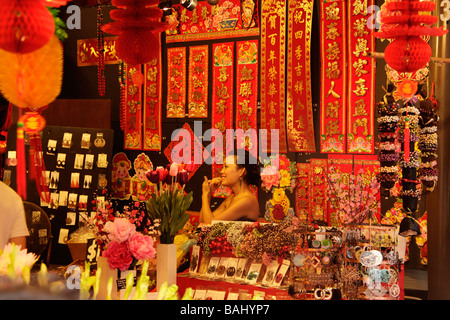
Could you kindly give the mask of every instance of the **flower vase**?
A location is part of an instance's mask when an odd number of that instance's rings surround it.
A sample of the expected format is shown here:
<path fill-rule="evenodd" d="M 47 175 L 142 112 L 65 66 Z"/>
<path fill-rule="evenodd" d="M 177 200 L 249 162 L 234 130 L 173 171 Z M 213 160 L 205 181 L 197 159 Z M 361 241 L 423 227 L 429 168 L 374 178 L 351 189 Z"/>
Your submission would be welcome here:
<path fill-rule="evenodd" d="M 123 300 L 126 290 L 126 278 L 129 273 L 132 272 L 136 281 L 136 267 L 130 270 L 121 271 L 117 269 L 111 270 L 108 263 L 107 258 L 100 256 L 97 259 L 97 269 L 101 270 L 99 282 L 99 288 L 97 296 L 98 300 L 108 300 L 108 283 L 112 278 L 112 285 L 110 295 L 111 300 Z M 134 295 L 135 286 L 131 291 L 130 296 Z"/>
<path fill-rule="evenodd" d="M 169 287 L 170 286 L 177 283 L 177 244 L 166 244 L 158 243 L 157 246 L 156 256 L 157 262 L 157 282 L 156 280 L 157 288 L 158 292 L 160 288 L 166 281 Z"/>

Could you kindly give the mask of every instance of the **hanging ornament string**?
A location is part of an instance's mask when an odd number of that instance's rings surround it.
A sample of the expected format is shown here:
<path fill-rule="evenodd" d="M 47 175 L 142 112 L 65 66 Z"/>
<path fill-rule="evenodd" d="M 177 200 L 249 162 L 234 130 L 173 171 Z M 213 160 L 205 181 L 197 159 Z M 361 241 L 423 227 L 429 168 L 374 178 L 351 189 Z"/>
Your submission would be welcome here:
<path fill-rule="evenodd" d="M 126 73 L 125 69 L 125 65 L 123 61 L 119 59 L 119 69 L 118 78 L 120 86 L 120 127 L 122 131 L 125 131 L 126 121 L 126 86 L 125 73 Z"/>
<path fill-rule="evenodd" d="M 29 137 L 29 178 L 35 180 L 36 189 L 41 199 L 46 203 L 50 203 L 50 194 L 48 184 L 46 180 L 45 172 L 46 172 L 42 149 L 42 145 L 40 136 L 40 132 L 45 128 L 46 122 L 44 117 L 39 112 L 27 112 L 18 120 L 23 124 L 24 133 L 27 133 Z"/>
<path fill-rule="evenodd" d="M 404 158 L 405 162 L 409 162 L 410 150 L 410 135 L 409 118 L 407 118 L 405 119 L 404 138 Z"/>
<path fill-rule="evenodd" d="M 100 96 L 105 96 L 105 73 L 104 75 L 105 68 L 104 53 L 105 49 L 104 38 L 104 31 L 102 30 L 103 24 L 103 14 L 101 5 L 99 4 L 97 7 L 97 41 L 98 63 L 98 92 Z"/>
<path fill-rule="evenodd" d="M 26 175 L 25 145 L 24 138 L 24 134 L 23 123 L 19 120 L 17 124 L 16 147 L 17 164 L 16 173 L 16 183 L 17 191 L 18 195 L 22 197 L 23 201 L 27 199 Z M 19 108 L 19 113 L 21 117 L 22 114 L 22 110 L 23 109 Z"/>

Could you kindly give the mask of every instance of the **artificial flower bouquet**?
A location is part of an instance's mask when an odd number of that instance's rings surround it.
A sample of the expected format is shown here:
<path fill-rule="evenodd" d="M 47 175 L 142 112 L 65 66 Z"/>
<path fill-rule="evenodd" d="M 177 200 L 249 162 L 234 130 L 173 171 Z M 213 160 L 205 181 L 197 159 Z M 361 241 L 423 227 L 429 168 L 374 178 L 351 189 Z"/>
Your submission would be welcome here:
<path fill-rule="evenodd" d="M 101 209 L 97 208 L 97 213 L 95 217 L 89 221 L 90 226 L 93 227 L 97 242 L 100 248 L 101 256 L 107 258 L 108 264 L 111 270 L 118 269 L 123 271 L 133 269 L 138 261 L 143 261 L 151 259 L 155 257 L 154 240 L 152 236 L 152 226 L 149 220 L 146 220 L 145 212 L 139 208 L 141 203 L 135 202 L 132 207 L 124 205 L 123 212 L 114 212 L 110 203 L 107 201 L 105 205 Z"/>
<path fill-rule="evenodd" d="M 265 191 L 271 192 L 275 188 L 282 188 L 291 191 L 295 188 L 295 181 L 296 175 L 295 162 L 291 162 L 286 155 L 282 154 L 277 154 L 279 155 L 269 157 L 271 158 L 265 161 L 261 175 L 262 182 L 262 186 Z"/>
<path fill-rule="evenodd" d="M 27 249 L 22 249 L 20 245 L 19 246 L 13 243 L 9 243 L 1 250 L 0 248 L 0 276 L 6 276 L 11 279 L 15 279 L 23 277 L 25 281 L 29 283 L 30 271 L 33 266 L 38 259 L 38 257 L 33 253 L 27 251 Z"/>
<path fill-rule="evenodd" d="M 186 212 L 193 201 L 193 192 L 185 193 L 184 188 L 187 182 L 189 173 L 192 171 L 193 166 L 191 165 L 172 163 L 165 168 L 157 166 L 156 170 L 146 173 L 149 180 L 155 183 L 159 181 L 159 186 L 147 202 L 147 212 L 152 222 L 159 225 L 160 243 L 165 244 L 172 244 L 176 235 L 186 224 L 190 217 Z"/>

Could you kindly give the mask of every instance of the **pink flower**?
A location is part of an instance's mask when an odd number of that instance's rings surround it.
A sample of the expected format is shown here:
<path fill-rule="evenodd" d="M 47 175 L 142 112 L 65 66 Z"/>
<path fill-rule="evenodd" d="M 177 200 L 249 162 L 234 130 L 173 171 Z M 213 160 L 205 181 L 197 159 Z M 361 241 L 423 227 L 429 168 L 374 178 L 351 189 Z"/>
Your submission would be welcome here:
<path fill-rule="evenodd" d="M 174 163 L 173 162 L 170 166 L 170 168 L 169 175 L 173 177 L 176 177 L 178 173 L 178 164 Z"/>
<path fill-rule="evenodd" d="M 136 233 L 136 226 L 129 221 L 128 219 L 124 218 L 115 218 L 113 222 L 109 221 L 105 224 L 104 230 L 109 233 L 109 239 L 112 241 L 116 241 L 120 243 L 128 240 L 132 235 Z"/>
<path fill-rule="evenodd" d="M 128 245 L 131 252 L 134 257 L 139 260 L 147 260 L 155 257 L 155 253 L 154 244 L 153 239 L 149 236 L 144 235 L 140 233 L 136 233 L 129 239 L 129 243 Z"/>
<path fill-rule="evenodd" d="M 275 166 L 270 165 L 265 167 L 264 168 L 262 174 L 261 172 L 262 186 L 264 187 L 268 190 L 270 190 L 272 186 L 278 186 L 281 177 L 280 173 Z"/>
<path fill-rule="evenodd" d="M 111 270 L 118 269 L 123 271 L 128 269 L 133 261 L 133 257 L 127 243 L 125 242 L 120 243 L 113 241 L 108 244 L 107 248 L 103 251 L 102 256 L 107 258 L 108 263 Z"/>

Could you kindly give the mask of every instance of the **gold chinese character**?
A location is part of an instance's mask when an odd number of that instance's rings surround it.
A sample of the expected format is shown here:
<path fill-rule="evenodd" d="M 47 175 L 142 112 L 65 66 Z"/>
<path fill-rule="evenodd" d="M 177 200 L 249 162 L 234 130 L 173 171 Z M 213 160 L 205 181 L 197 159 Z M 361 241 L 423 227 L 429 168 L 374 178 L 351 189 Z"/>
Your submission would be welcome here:
<path fill-rule="evenodd" d="M 366 80 L 361 78 L 355 82 L 356 86 L 356 89 L 352 91 L 358 96 L 363 96 L 367 93 L 368 89 L 365 85 Z"/>
<path fill-rule="evenodd" d="M 276 115 L 277 103 L 273 101 L 270 101 L 269 106 L 269 110 L 270 114 L 274 115 L 275 113 Z"/>
<path fill-rule="evenodd" d="M 152 67 L 148 69 L 147 76 L 147 80 L 151 82 L 156 82 L 157 79 L 158 71 L 156 67 Z"/>
<path fill-rule="evenodd" d="M 181 74 L 180 73 L 178 69 L 176 68 L 171 68 L 170 71 L 171 76 L 176 78 L 177 77 Z"/>
<path fill-rule="evenodd" d="M 353 133 L 354 135 L 358 135 L 358 128 L 362 127 L 363 129 L 363 135 L 366 136 L 368 135 L 367 120 L 369 119 L 365 118 L 361 118 L 363 119 L 356 119 L 353 124 Z"/>
<path fill-rule="evenodd" d="M 277 41 L 278 34 L 277 36 L 277 34 L 272 34 L 268 36 L 270 40 L 270 42 L 272 46 L 276 45 Z"/>
<path fill-rule="evenodd" d="M 366 15 L 368 14 L 367 7 L 367 0 L 356 0 L 353 4 L 354 9 L 353 10 L 353 15 L 360 15 L 358 14 Z"/>
<path fill-rule="evenodd" d="M 330 93 L 334 98 L 338 99 L 341 98 L 339 94 L 334 91 L 335 82 L 333 81 L 331 81 L 331 86 L 326 96 L 327 97 L 329 97 Z"/>
<path fill-rule="evenodd" d="M 275 85 L 275 83 L 271 82 L 273 83 L 270 83 L 268 91 L 268 96 L 269 94 L 272 98 L 277 92 L 277 89 Z"/>
<path fill-rule="evenodd" d="M 252 76 L 253 70 L 248 68 L 244 65 L 244 66 L 241 71 L 241 81 L 249 81 L 254 79 L 253 74 Z"/>
<path fill-rule="evenodd" d="M 156 83 L 152 83 L 147 86 L 147 96 L 150 97 L 154 98 L 157 97 L 157 85 Z"/>
<path fill-rule="evenodd" d="M 194 65 L 193 72 L 196 74 L 202 74 L 204 70 L 202 66 L 196 65 L 195 67 Z"/>
<path fill-rule="evenodd" d="M 253 110 L 254 109 L 249 106 L 250 100 L 244 100 L 241 102 L 239 102 L 239 104 L 241 107 L 241 109 L 239 111 L 240 114 L 244 116 L 250 116 L 252 114 Z"/>
<path fill-rule="evenodd" d="M 217 109 L 217 113 L 224 115 L 222 114 L 224 114 L 226 109 L 228 109 L 227 105 L 226 104 L 226 100 L 224 100 L 220 99 L 216 107 Z"/>
<path fill-rule="evenodd" d="M 221 82 L 226 82 L 228 79 L 227 68 L 223 66 L 220 70 L 219 72 L 220 72 L 218 79 Z"/>
<path fill-rule="evenodd" d="M 363 74 L 367 74 L 369 72 L 366 70 L 364 70 L 364 68 L 368 63 L 368 61 L 363 59 L 359 58 L 357 62 L 356 60 L 353 64 L 353 68 L 355 69 L 355 74 L 359 77 L 361 77 Z"/>
<path fill-rule="evenodd" d="M 251 128 L 252 128 L 250 121 L 248 118 L 244 118 L 240 121 L 238 121 L 238 123 L 239 127 L 245 131 Z M 248 138 L 247 136 L 246 138 Z"/>
<path fill-rule="evenodd" d="M 339 68 L 339 62 L 337 61 L 331 61 L 333 62 L 328 62 L 328 65 L 325 71 L 327 78 L 332 79 L 337 79 L 339 78 L 341 74 L 341 70 Z"/>
<path fill-rule="evenodd" d="M 197 9 L 196 7 L 193 11 L 193 13 L 191 19 L 192 23 L 198 23 L 199 17 L 197 13 Z"/>
<path fill-rule="evenodd" d="M 203 93 L 199 91 L 194 91 L 193 94 L 193 100 L 196 101 L 203 101 Z"/>
<path fill-rule="evenodd" d="M 274 66 L 270 68 L 269 67 L 268 76 L 271 81 L 274 81 L 276 79 L 277 71 L 275 66 Z"/>
<path fill-rule="evenodd" d="M 303 13 L 305 12 L 301 11 L 296 11 L 294 14 L 294 19 L 295 23 L 302 23 L 304 22 Z"/>
<path fill-rule="evenodd" d="M 302 57 L 302 48 L 299 44 L 295 49 L 295 53 L 294 51 L 296 59 L 300 60 Z"/>
<path fill-rule="evenodd" d="M 340 105 L 338 101 L 333 102 L 328 102 L 326 106 L 325 112 L 327 117 L 338 119 L 339 117 L 339 110 L 341 106 Z"/>
<path fill-rule="evenodd" d="M 326 26 L 328 29 L 326 33 L 326 39 L 330 40 L 334 40 L 339 37 L 341 36 L 336 28 L 337 24 L 336 22 L 332 22 Z"/>
<path fill-rule="evenodd" d="M 274 50 L 270 50 L 269 55 L 268 61 L 271 62 L 272 62 L 272 64 L 276 61 L 277 57 Z"/>
<path fill-rule="evenodd" d="M 338 60 L 341 52 L 339 46 L 337 42 L 331 42 L 333 43 L 328 43 L 328 46 L 326 50 L 324 51 L 327 53 L 326 58 L 329 60 Z"/>
<path fill-rule="evenodd" d="M 277 16 L 275 15 L 270 15 L 268 21 L 269 21 L 269 25 L 270 29 L 275 29 L 276 27 Z"/>
<path fill-rule="evenodd" d="M 250 82 L 245 82 L 240 84 L 240 88 L 239 95 L 243 96 L 243 97 L 247 98 L 252 95 L 252 83 Z"/>
<path fill-rule="evenodd" d="M 206 6 L 202 6 L 201 17 L 202 15 L 203 20 L 206 20 L 209 14 L 208 7 Z"/>
<path fill-rule="evenodd" d="M 367 19 L 363 18 L 360 19 L 355 21 L 354 24 L 353 29 L 355 30 L 354 35 L 356 37 L 363 37 L 369 33 L 367 30 Z"/>
<path fill-rule="evenodd" d="M 338 20 L 340 19 L 339 15 L 340 9 L 336 6 L 338 6 L 338 3 L 337 2 L 333 2 L 330 6 L 326 7 L 325 11 L 327 20 Z"/>
<path fill-rule="evenodd" d="M 179 89 L 182 87 L 178 84 L 180 83 L 175 79 L 171 79 L 174 80 L 171 83 L 170 88 L 173 89 Z"/>
<path fill-rule="evenodd" d="M 355 111 L 353 115 L 354 117 L 359 116 L 366 116 L 368 115 L 366 109 L 366 104 L 364 99 L 360 99 L 355 102 Z"/>
<path fill-rule="evenodd" d="M 331 120 L 326 124 L 325 129 L 325 131 L 327 136 L 331 136 L 333 135 L 340 134 L 339 125 L 339 121 L 337 120 Z"/>
<path fill-rule="evenodd" d="M 358 38 L 357 40 L 357 44 L 355 46 L 355 51 L 352 53 L 356 55 L 355 56 L 359 57 L 360 54 L 364 56 L 367 56 L 367 52 L 369 49 L 367 46 L 367 40 L 362 38 Z"/>
<path fill-rule="evenodd" d="M 225 132 L 226 130 L 225 122 L 225 118 L 222 118 L 220 121 L 215 124 L 215 128 L 221 131 L 221 132 Z"/>
<path fill-rule="evenodd" d="M 225 99 L 225 100 L 229 98 L 230 97 L 228 93 L 228 89 L 222 82 L 220 87 L 217 87 L 216 92 L 217 97 L 221 99 Z"/>
<path fill-rule="evenodd" d="M 193 58 L 193 61 L 198 62 L 202 62 L 204 55 L 204 53 L 202 52 L 198 52 L 200 53 L 196 53 Z"/>
<path fill-rule="evenodd" d="M 298 93 L 302 94 L 304 89 L 303 85 L 303 81 L 297 81 L 295 84 L 294 89 L 296 93 Z"/>
<path fill-rule="evenodd" d="M 297 77 L 298 76 L 301 76 L 302 72 L 302 70 L 303 66 L 299 64 L 296 64 L 298 65 L 294 68 L 296 72 Z"/>
<path fill-rule="evenodd" d="M 203 86 L 203 81 L 201 79 L 195 78 L 193 80 L 193 88 L 195 89 L 204 87 Z"/>
<path fill-rule="evenodd" d="M 183 9 L 179 20 L 181 21 L 179 22 L 186 23 L 189 19 L 189 18 L 187 14 L 187 10 L 185 9 Z"/>
<path fill-rule="evenodd" d="M 269 128 L 272 129 L 276 129 L 276 124 L 277 124 L 275 119 L 273 118 L 272 117 L 269 121 Z"/>
<path fill-rule="evenodd" d="M 134 97 L 138 92 L 138 87 L 136 85 L 132 84 L 130 84 L 128 88 L 128 94 L 132 97 Z"/>

